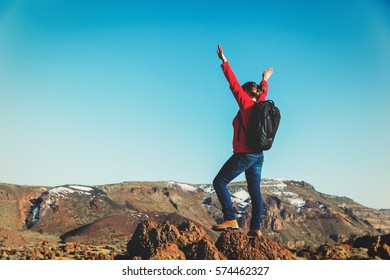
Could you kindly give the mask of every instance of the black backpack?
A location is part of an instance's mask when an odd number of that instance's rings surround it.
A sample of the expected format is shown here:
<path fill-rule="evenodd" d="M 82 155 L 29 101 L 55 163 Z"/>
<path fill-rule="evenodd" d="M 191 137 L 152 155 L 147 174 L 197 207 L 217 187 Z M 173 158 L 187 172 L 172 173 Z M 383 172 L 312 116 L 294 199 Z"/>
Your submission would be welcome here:
<path fill-rule="evenodd" d="M 255 150 L 269 150 L 272 146 L 276 133 L 278 129 L 281 117 L 279 109 L 275 106 L 273 100 L 265 100 L 255 104 L 253 110 L 253 114 L 251 117 L 250 122 L 247 128 L 244 126 L 240 112 L 238 112 L 238 116 L 241 126 L 243 127 L 247 142 L 246 143 L 249 147 Z"/>

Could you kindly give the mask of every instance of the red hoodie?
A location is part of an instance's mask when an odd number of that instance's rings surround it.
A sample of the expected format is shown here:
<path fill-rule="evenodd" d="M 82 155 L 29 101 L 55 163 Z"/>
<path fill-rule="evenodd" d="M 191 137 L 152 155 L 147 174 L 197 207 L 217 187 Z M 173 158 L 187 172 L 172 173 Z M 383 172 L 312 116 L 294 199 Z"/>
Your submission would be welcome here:
<path fill-rule="evenodd" d="M 249 120 L 255 103 L 252 98 L 247 92 L 243 90 L 235 75 L 231 69 L 228 62 L 224 62 L 221 66 L 224 74 L 228 82 L 229 82 L 230 88 L 239 106 L 240 112 L 244 126 L 248 127 Z M 233 120 L 234 135 L 233 140 L 233 151 L 236 153 L 255 153 L 260 151 L 258 150 L 254 150 L 248 147 L 246 143 L 246 137 L 243 129 L 237 116 Z M 261 85 L 265 86 L 265 92 L 261 94 L 256 102 L 265 101 L 268 93 L 268 83 L 262 79 Z"/>

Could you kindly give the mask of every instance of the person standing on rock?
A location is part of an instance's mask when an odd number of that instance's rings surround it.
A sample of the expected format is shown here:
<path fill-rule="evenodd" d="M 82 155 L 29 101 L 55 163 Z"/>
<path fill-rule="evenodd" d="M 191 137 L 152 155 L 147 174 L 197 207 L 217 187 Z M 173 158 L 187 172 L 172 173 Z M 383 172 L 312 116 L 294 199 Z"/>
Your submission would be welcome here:
<path fill-rule="evenodd" d="M 213 181 L 213 186 L 215 190 L 222 207 L 223 215 L 223 222 L 215 225 L 211 228 L 216 231 L 221 231 L 227 229 L 235 229 L 239 228 L 232 205 L 230 194 L 227 188 L 227 184 L 245 171 L 248 190 L 252 203 L 252 215 L 250 223 L 250 229 L 247 235 L 253 237 L 262 235 L 260 228 L 262 220 L 263 201 L 260 190 L 261 173 L 264 157 L 262 150 L 254 150 L 248 147 L 246 143 L 246 136 L 241 126 L 238 115 L 233 120 L 234 135 L 233 142 L 233 154 L 222 167 Z M 273 72 L 273 68 L 269 68 L 263 72 L 260 86 L 253 82 L 248 82 L 241 86 L 231 68 L 223 52 L 222 46 L 218 45 L 217 53 L 222 62 L 221 66 L 224 74 L 230 86 L 230 88 L 238 104 L 242 120 L 245 127 L 247 127 L 255 103 L 266 100 L 268 89 L 268 85 L 267 81 Z"/>

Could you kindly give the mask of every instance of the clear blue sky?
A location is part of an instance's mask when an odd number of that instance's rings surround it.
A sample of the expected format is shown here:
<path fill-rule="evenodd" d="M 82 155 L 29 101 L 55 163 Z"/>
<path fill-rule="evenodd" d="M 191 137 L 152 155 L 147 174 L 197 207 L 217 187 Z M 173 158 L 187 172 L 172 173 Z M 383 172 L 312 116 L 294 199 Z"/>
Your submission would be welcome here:
<path fill-rule="evenodd" d="M 378 208 L 390 208 L 390 174 L 389 170 L 390 144 L 390 4 L 387 0 L 266 1 L 98 1 L 0 0 L 0 7 L 0 182 L 52 186 L 70 183 L 87 184 L 101 184 L 140 180 L 144 181 L 173 180 L 189 183 L 211 183 L 216 173 L 232 152 L 232 120 L 238 108 L 222 73 L 216 52 L 217 44 L 221 44 L 239 81 L 260 80 L 262 71 L 268 67 L 274 67 L 274 74 L 269 81 L 269 98 L 275 101 L 282 113 L 282 122 L 273 148 L 265 153 L 263 177 L 305 180 L 324 193 L 349 197 L 367 206 Z"/>

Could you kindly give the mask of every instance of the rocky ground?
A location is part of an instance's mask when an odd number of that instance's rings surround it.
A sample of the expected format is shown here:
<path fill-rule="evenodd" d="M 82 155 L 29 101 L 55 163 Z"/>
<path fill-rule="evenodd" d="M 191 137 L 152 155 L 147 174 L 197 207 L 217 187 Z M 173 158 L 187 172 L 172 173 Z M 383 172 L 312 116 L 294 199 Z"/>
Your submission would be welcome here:
<path fill-rule="evenodd" d="M 30 245 L 13 248 L 0 248 L 1 260 L 113 260 L 119 255 L 125 254 L 126 250 L 126 244 L 110 245 L 103 246 L 95 245 L 88 245 L 70 242 L 63 244 L 55 244 L 43 242 Z"/>
<path fill-rule="evenodd" d="M 175 225 L 168 221 L 160 222 L 150 219 L 139 224 L 131 238 L 127 242 L 123 239 L 111 240 L 109 245 L 82 244 L 77 242 L 55 243 L 44 241 L 17 246 L 6 247 L 4 238 L 0 244 L 0 256 L 2 260 L 111 260 L 125 259 L 134 260 L 301 260 L 340 260 L 363 259 L 369 260 L 382 259 L 390 259 L 390 235 L 386 235 L 373 237 L 369 236 L 362 237 L 352 241 L 335 245 L 323 245 L 316 248 L 308 248 L 297 251 L 292 251 L 266 237 L 249 238 L 240 230 L 225 231 L 220 233 L 219 237 L 215 243 L 204 229 L 190 221 L 183 222 Z"/>

